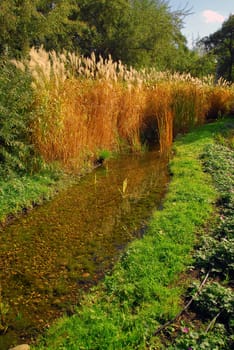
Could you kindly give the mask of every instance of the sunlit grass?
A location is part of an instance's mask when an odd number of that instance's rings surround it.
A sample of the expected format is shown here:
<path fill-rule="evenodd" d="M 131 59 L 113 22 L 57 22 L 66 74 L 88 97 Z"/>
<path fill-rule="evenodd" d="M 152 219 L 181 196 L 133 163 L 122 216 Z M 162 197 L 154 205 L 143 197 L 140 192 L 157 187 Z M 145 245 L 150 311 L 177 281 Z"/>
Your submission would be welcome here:
<path fill-rule="evenodd" d="M 5 181 L 2 178 L 0 181 L 0 222 L 2 226 L 9 221 L 13 216 L 15 217 L 19 214 L 21 215 L 24 210 L 30 210 L 36 205 L 42 204 L 44 201 L 48 200 L 55 195 L 55 193 L 71 183 L 73 179 L 65 178 L 61 173 L 60 175 L 54 170 L 49 170 L 43 171 L 37 174 L 31 175 L 17 176 L 15 173 L 14 177 L 10 178 Z"/>

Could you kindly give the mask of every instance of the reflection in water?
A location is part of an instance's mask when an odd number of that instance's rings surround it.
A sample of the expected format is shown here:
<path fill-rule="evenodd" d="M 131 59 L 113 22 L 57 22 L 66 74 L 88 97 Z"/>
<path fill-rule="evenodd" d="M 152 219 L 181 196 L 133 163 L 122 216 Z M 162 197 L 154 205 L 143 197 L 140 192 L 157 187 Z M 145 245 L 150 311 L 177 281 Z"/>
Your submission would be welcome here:
<path fill-rule="evenodd" d="M 100 168 L 83 179 L 76 185 L 61 193 L 52 201 L 34 210 L 28 215 L 15 222 L 1 233 L 0 254 L 1 292 L 0 296 L 5 304 L 9 304 L 9 310 L 5 318 L 6 332 L 0 336 L 0 350 L 8 349 L 10 345 L 32 339 L 55 319 L 65 313 L 73 313 L 73 305 L 79 303 L 81 294 L 103 277 L 105 272 L 110 269 L 118 258 L 119 253 L 129 241 L 142 235 L 143 228 L 154 208 L 158 206 L 165 192 L 168 181 L 167 161 L 159 156 L 157 152 L 149 152 L 145 154 L 125 156 L 117 160 L 110 160 L 107 167 Z"/>

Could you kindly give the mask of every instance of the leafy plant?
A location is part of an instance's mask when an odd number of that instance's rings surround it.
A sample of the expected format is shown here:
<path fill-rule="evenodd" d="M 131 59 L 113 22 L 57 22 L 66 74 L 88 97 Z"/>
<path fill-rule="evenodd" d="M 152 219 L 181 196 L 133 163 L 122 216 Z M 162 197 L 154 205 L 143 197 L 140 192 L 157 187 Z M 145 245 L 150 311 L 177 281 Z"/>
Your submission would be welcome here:
<path fill-rule="evenodd" d="M 212 331 L 213 332 L 208 332 L 201 330 L 197 330 L 191 327 L 182 327 L 181 332 L 176 339 L 174 345 L 168 347 L 169 350 L 206 350 L 210 349 L 215 350 L 230 350 L 230 344 L 228 341 L 227 335 L 224 326 L 218 323 Z"/>
<path fill-rule="evenodd" d="M 204 237 L 202 240 L 202 244 L 200 249 L 196 253 L 196 260 L 195 264 L 197 268 L 204 269 L 207 271 L 209 270 L 217 275 L 218 274 L 223 275 L 221 276 L 229 275 L 231 280 L 234 273 L 234 239 L 228 239 L 224 238 L 220 240 L 220 241 L 214 238 L 210 237 Z"/>
<path fill-rule="evenodd" d="M 32 171 L 35 160 L 33 148 L 30 141 L 30 125 L 32 117 L 32 113 L 33 95 L 31 87 L 31 77 L 25 72 L 23 73 L 11 64 L 2 62 L 0 65 L 0 146 L 0 173 L 6 177 L 14 172 L 21 174 Z"/>
<path fill-rule="evenodd" d="M 99 151 L 98 154 L 98 161 L 102 162 L 110 158 L 112 154 L 109 150 L 105 149 L 103 149 Z"/>
<path fill-rule="evenodd" d="M 193 306 L 196 311 L 200 316 L 202 318 L 209 319 L 213 318 L 219 314 L 219 318 L 224 324 L 228 325 L 230 321 L 234 315 L 234 304 L 233 293 L 231 289 L 223 286 L 219 282 L 214 282 L 206 285 L 199 294 L 194 297 L 194 301 Z"/>

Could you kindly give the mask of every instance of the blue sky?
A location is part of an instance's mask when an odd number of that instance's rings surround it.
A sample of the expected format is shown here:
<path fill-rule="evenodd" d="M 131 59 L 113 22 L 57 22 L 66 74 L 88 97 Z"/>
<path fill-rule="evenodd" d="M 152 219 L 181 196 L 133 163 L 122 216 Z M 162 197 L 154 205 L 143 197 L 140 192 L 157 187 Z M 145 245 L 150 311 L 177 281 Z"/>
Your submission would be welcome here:
<path fill-rule="evenodd" d="M 186 8 L 191 9 L 192 14 L 185 18 L 184 23 L 184 27 L 181 32 L 186 36 L 188 43 L 189 47 L 193 46 L 192 45 L 192 41 L 197 39 L 198 37 L 201 38 L 210 34 L 221 28 L 223 21 L 227 19 L 230 14 L 234 14 L 234 0 L 167 0 L 171 6 L 172 10 L 183 9 L 186 5 Z"/>

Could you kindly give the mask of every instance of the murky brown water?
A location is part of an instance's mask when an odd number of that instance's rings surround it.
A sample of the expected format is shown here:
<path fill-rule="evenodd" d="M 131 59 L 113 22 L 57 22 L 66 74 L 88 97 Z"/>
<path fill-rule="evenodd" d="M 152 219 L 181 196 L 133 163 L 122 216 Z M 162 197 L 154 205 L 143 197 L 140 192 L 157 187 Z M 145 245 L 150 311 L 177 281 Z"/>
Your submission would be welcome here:
<path fill-rule="evenodd" d="M 144 227 L 154 208 L 159 206 L 166 189 L 168 181 L 167 163 L 166 159 L 160 158 L 157 152 L 149 152 L 145 154 L 125 156 L 117 160 L 110 160 L 107 167 L 98 169 L 64 192 L 60 193 L 53 201 L 35 209 L 30 213 L 14 223 L 0 233 L 0 272 L 1 284 L 0 315 L 6 313 L 0 320 L 5 329 L 0 329 L 0 349 L 4 350 L 15 344 L 32 341 L 41 332 L 55 319 L 65 313 L 72 314 L 74 306 L 78 304 L 82 294 L 104 276 L 118 258 L 121 251 L 129 241 L 142 235 Z M 123 192 L 123 183 L 126 188 Z"/>

